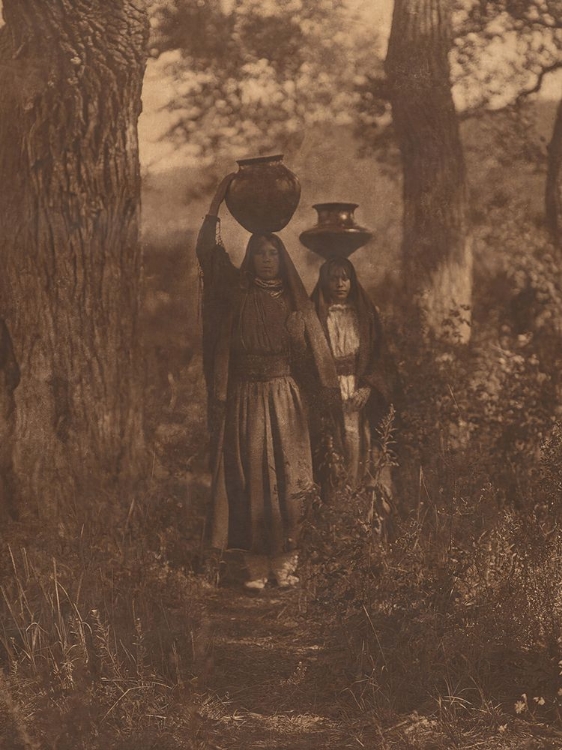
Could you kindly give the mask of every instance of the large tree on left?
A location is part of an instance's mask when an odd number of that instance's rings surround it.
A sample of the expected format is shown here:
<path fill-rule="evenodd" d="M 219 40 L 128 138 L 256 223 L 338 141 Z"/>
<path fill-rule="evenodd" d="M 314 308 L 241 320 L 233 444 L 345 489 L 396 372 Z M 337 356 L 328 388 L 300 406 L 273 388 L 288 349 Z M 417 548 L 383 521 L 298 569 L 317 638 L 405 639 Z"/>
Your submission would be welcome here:
<path fill-rule="evenodd" d="M 141 260 L 138 230 L 140 187 L 137 132 L 147 35 L 147 20 L 142 0 L 3 0 L 5 25 L 0 32 L 0 313 L 10 329 L 22 379 L 16 394 L 17 421 L 14 437 L 14 467 L 21 498 L 51 512 L 55 500 L 76 496 L 85 487 L 97 488 L 105 479 L 135 476 L 142 458 L 142 409 L 138 325 Z"/>

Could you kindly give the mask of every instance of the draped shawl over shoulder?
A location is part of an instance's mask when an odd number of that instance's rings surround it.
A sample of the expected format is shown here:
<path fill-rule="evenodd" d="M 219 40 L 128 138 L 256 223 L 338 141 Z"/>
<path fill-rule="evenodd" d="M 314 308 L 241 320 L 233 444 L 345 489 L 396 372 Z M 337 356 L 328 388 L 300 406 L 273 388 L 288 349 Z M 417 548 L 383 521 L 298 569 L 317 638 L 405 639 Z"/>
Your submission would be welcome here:
<path fill-rule="evenodd" d="M 345 270 L 351 283 L 348 301 L 355 307 L 359 329 L 359 347 L 356 366 L 357 387 L 369 386 L 375 391 L 370 400 L 369 409 L 371 420 L 376 423 L 392 399 L 392 379 L 389 369 L 388 357 L 385 348 L 380 318 L 376 308 L 358 280 L 354 265 L 347 259 L 338 257 L 327 261 L 320 268 L 319 279 L 312 293 L 311 297 L 328 343 L 330 339 L 328 329 L 328 314 L 330 303 L 327 290 L 330 271 L 336 264 Z"/>
<path fill-rule="evenodd" d="M 233 374 L 231 361 L 237 321 L 245 304 L 252 304 L 252 297 L 255 293 L 255 282 L 249 249 L 240 268 L 234 266 L 221 243 L 216 240 L 218 218 L 207 215 L 200 232 L 197 243 L 197 254 L 203 275 L 203 361 L 208 397 L 208 412 L 213 472 L 213 520 L 211 526 L 211 545 L 220 548 L 227 547 L 228 526 L 228 494 L 225 482 L 223 447 L 225 436 L 225 418 Z M 313 305 L 309 299 L 296 269 L 281 240 L 274 235 L 279 252 L 281 271 L 284 284 L 284 298 L 288 307 L 287 330 L 292 343 L 293 364 L 291 368 L 296 381 L 305 394 L 312 393 L 336 404 L 340 398 L 337 373 L 329 347 Z"/>
<path fill-rule="evenodd" d="M 206 216 L 197 241 L 197 255 L 203 275 L 203 350 L 204 368 L 209 398 L 221 403 L 226 401 L 228 386 L 229 362 L 233 324 L 239 308 L 253 283 L 250 255 L 248 251 L 239 270 L 234 266 L 222 244 L 216 241 L 218 217 Z M 314 370 L 313 375 L 321 387 L 337 393 L 338 389 L 337 376 L 329 348 L 315 311 L 293 262 L 281 240 L 277 238 L 284 281 L 290 308 L 296 315 L 292 317 L 294 326 L 304 326 L 306 341 L 309 347 L 310 362 Z"/>

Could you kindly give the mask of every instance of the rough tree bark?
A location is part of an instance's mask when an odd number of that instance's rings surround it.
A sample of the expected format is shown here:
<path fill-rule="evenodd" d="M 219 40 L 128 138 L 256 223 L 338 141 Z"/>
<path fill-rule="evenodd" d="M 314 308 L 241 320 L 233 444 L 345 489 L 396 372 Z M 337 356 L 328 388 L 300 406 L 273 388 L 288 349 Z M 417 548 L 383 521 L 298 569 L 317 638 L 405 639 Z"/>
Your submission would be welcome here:
<path fill-rule="evenodd" d="M 548 164 L 545 197 L 546 220 L 548 229 L 554 243 L 560 245 L 562 238 L 562 197 L 561 193 L 562 189 L 561 171 L 562 167 L 562 99 L 558 106 L 553 132 L 548 148 Z"/>
<path fill-rule="evenodd" d="M 0 263 L 0 315 L 7 321 L 21 371 L 21 382 L 16 394 L 17 421 L 15 435 L 14 467 L 22 499 L 51 512 L 55 498 L 58 503 L 89 486 L 95 489 L 106 479 L 135 475 L 142 457 L 142 405 L 137 324 L 141 269 L 138 221 L 140 190 L 137 133 L 148 23 L 142 0 L 3 0 L 6 25 L 0 32 Z"/>
<path fill-rule="evenodd" d="M 467 199 L 464 160 L 457 119 L 451 91 L 448 55 L 451 43 L 450 0 L 396 0 L 386 63 L 386 70 L 389 82 L 394 124 L 402 157 L 404 210 L 403 223 L 403 275 L 407 294 L 424 312 L 429 327 L 439 335 L 444 334 L 443 320 L 448 318 L 451 310 L 470 305 L 472 286 L 472 251 L 467 219 Z M 456 328 L 465 341 L 469 336 L 470 326 L 461 324 Z M 469 318 L 468 310 L 461 310 L 463 317 Z"/>

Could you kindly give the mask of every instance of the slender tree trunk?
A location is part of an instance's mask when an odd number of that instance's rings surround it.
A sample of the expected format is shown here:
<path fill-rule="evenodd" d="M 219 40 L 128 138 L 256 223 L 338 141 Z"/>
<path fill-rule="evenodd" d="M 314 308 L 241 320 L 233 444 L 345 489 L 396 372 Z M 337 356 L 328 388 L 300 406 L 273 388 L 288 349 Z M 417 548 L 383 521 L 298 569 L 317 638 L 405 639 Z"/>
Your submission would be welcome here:
<path fill-rule="evenodd" d="M 127 0 L 4 0 L 5 25 L 0 34 L 0 207 L 0 315 L 7 321 L 22 374 L 17 392 L 14 467 L 22 499 L 52 512 L 54 498 L 59 503 L 88 487 L 99 487 L 105 479 L 134 475 L 140 464 L 143 447 L 140 364 L 137 326 L 141 269 L 138 221 L 140 190 L 137 132 L 145 58 L 147 19 L 141 3 Z"/>
<path fill-rule="evenodd" d="M 561 211 L 562 205 L 561 187 L 562 151 L 562 99 L 558 107 L 552 137 L 548 147 L 548 164 L 545 197 L 545 205 L 547 226 L 553 241 L 559 245 L 562 239 L 562 218 Z"/>
<path fill-rule="evenodd" d="M 466 319 L 470 316 L 465 308 L 471 304 L 472 274 L 472 253 L 467 221 L 467 199 L 464 161 L 457 118 L 451 92 L 448 56 L 451 40 L 449 0 L 396 0 L 386 65 L 390 88 L 394 124 L 402 156 L 404 208 L 403 225 L 403 270 L 407 295 L 424 311 L 428 326 L 439 335 L 444 335 L 443 322 L 454 308 Z M 455 327 L 465 341 L 469 336 L 469 326 L 461 323 Z"/>

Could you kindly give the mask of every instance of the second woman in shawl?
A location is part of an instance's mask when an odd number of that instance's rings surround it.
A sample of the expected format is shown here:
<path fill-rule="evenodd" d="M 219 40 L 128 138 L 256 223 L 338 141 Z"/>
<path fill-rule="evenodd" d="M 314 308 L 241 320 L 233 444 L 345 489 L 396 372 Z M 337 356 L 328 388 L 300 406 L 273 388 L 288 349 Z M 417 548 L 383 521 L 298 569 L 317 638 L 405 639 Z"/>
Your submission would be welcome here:
<path fill-rule="evenodd" d="M 335 257 L 321 265 L 318 282 L 311 296 L 333 356 L 337 372 L 343 407 L 343 441 L 348 484 L 355 488 L 365 479 L 370 467 L 372 436 L 388 408 L 390 397 L 390 392 L 383 352 L 382 330 L 378 313 L 372 302 L 358 281 L 354 266 L 347 258 Z"/>

